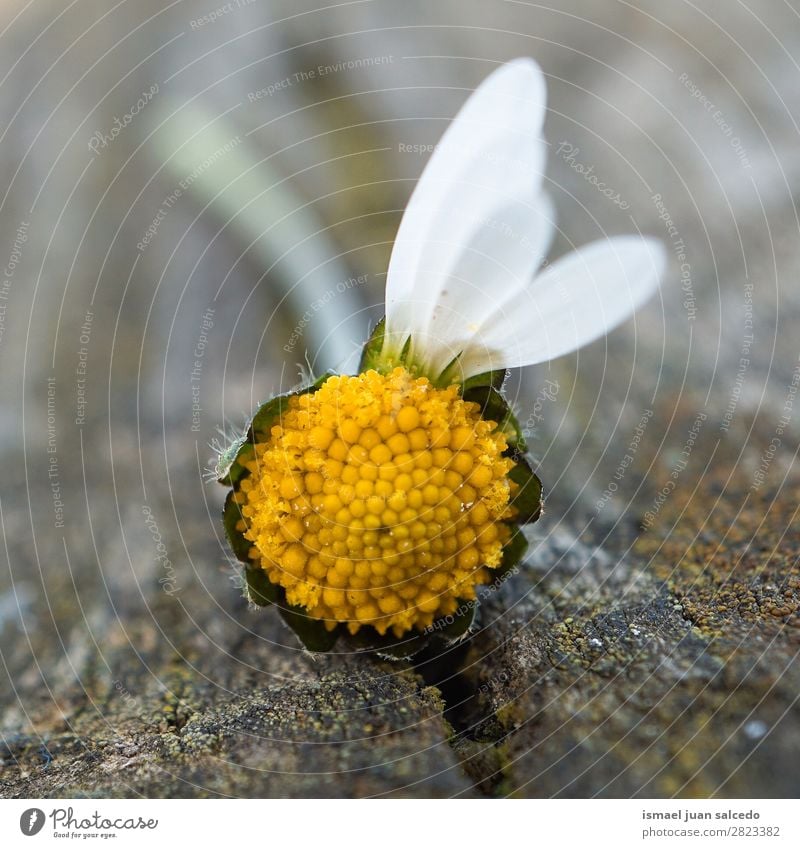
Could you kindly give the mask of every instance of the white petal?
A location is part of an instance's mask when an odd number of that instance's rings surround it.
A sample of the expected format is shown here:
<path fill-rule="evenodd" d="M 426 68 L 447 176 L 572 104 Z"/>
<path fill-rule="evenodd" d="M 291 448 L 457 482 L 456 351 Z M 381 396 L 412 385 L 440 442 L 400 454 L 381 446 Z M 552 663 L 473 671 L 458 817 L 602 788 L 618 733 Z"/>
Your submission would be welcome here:
<path fill-rule="evenodd" d="M 546 361 L 571 352 L 606 334 L 625 320 L 654 293 L 658 286 L 666 261 L 664 246 L 654 239 L 626 236 L 593 242 L 567 255 L 553 264 L 534 280 L 526 296 L 491 315 L 474 335 L 459 361 L 460 372 L 466 377 L 494 369 L 519 367 Z"/>
<path fill-rule="evenodd" d="M 424 353 L 422 358 L 427 373 L 438 375 L 469 344 L 478 328 L 484 324 L 488 315 L 513 307 L 513 303 L 524 293 L 548 253 L 555 227 L 555 211 L 548 196 L 542 193 L 532 201 L 527 197 L 504 203 L 472 233 L 468 247 L 459 257 L 446 285 L 441 289 L 431 311 L 427 335 L 415 338 Z"/>
<path fill-rule="evenodd" d="M 400 225 L 389 265 L 386 292 L 387 334 L 396 338 L 427 330 L 435 304 L 477 226 L 510 199 L 526 190 L 531 198 L 537 195 L 545 162 L 545 148 L 540 136 L 545 110 L 546 89 L 542 72 L 531 59 L 519 59 L 501 66 L 476 89 L 452 122 L 431 157 L 413 193 Z"/>

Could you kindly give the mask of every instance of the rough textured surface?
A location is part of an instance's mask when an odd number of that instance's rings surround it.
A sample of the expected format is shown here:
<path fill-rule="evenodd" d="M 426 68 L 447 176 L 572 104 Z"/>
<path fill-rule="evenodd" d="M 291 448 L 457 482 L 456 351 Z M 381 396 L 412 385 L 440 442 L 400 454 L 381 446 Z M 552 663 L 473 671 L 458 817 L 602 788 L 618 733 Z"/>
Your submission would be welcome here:
<path fill-rule="evenodd" d="M 790 3 L 698 4 L 562 2 L 552 4 L 373 0 L 298 15 L 297 3 L 252 4 L 209 25 L 191 26 L 206 7 L 141 2 L 116 9 L 97 0 L 42 32 L 57 13 L 55 3 L 36 4 L 0 38 L 0 107 L 10 118 L 0 142 L 0 273 L 10 269 L 0 336 L 0 447 L 4 471 L 0 516 L 0 792 L 1 796 L 788 796 L 800 786 L 800 623 L 797 318 L 800 314 L 797 186 L 800 20 Z M 442 656 L 397 665 L 366 655 L 305 655 L 273 612 L 247 609 L 228 561 L 218 516 L 223 493 L 202 480 L 214 429 L 292 381 L 308 337 L 329 331 L 312 302 L 281 305 L 285 286 L 305 270 L 282 257 L 287 245 L 303 243 L 302 257 L 338 255 L 356 282 L 323 282 L 366 328 L 379 309 L 390 242 L 423 158 L 398 146 L 432 144 L 467 93 L 497 62 L 521 54 L 536 55 L 550 78 L 549 175 L 561 227 L 554 254 L 606 232 L 648 231 L 664 238 L 674 258 L 661 297 L 606 341 L 508 383 L 549 495 L 525 565 L 482 604 L 480 627 L 471 640 Z M 244 139 L 164 207 L 185 173 L 162 155 L 165 143 L 177 148 L 198 129 L 187 109 L 175 112 L 158 147 L 157 122 L 190 100 L 218 118 L 223 136 Z M 248 219 L 250 192 L 284 178 L 313 220 L 271 237 L 270 221 Z M 160 92 L 98 156 L 86 151 L 92 132 L 106 132 L 154 82 Z M 254 179 L 214 182 L 236 155 L 262 161 Z M 86 418 L 77 424 L 77 374 L 85 366 Z M 374 60 L 298 81 L 318 64 Z M 587 168 L 620 196 L 611 200 L 585 177 Z M 247 95 L 292 78 L 273 94 Z M 305 308 L 313 310 L 310 326 L 296 324 Z"/>
<path fill-rule="evenodd" d="M 786 512 L 779 508 L 766 514 L 748 510 L 732 529 L 733 512 L 715 530 L 703 529 L 687 515 L 667 541 L 652 533 L 637 540 L 624 560 L 611 571 L 600 556 L 576 573 L 563 569 L 557 577 L 533 567 L 526 591 L 519 587 L 509 595 L 519 599 L 507 621 L 503 604 L 493 603 L 492 613 L 504 617 L 475 638 L 466 675 L 478 688 L 460 719 L 474 742 L 457 745 L 468 773 L 496 792 L 538 796 L 747 797 L 792 797 L 796 791 L 797 714 L 800 583 L 796 567 L 797 551 L 785 544 Z M 668 517 L 677 517 L 688 499 L 675 497 Z M 797 482 L 783 493 L 795 513 Z M 707 481 L 713 498 L 723 483 L 715 473 Z M 697 542 L 699 532 L 718 542 Z M 489 748 L 492 762 L 483 761 Z"/>
<path fill-rule="evenodd" d="M 441 715 L 441 701 L 435 689 L 424 688 L 414 674 L 385 673 L 358 665 L 315 674 L 310 680 L 280 687 L 237 689 L 215 698 L 200 690 L 195 677 L 178 669 L 162 674 L 165 691 L 135 697 L 117 681 L 111 690 L 92 697 L 92 710 L 71 712 L 69 719 L 59 719 L 45 741 L 21 734 L 7 739 L 3 764 L 12 771 L 14 796 L 165 797 L 221 796 L 278 797 L 332 797 L 404 795 L 447 796 L 469 789 L 469 783 L 457 769 Z"/>

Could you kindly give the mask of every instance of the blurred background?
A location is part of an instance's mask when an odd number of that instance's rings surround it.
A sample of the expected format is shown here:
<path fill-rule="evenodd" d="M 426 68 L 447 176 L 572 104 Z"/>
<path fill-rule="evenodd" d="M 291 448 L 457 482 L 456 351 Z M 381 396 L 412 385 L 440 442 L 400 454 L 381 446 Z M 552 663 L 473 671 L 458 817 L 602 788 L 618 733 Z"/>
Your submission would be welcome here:
<path fill-rule="evenodd" d="M 537 580 L 567 562 L 573 573 L 599 557 L 607 564 L 679 502 L 696 511 L 692 535 L 724 536 L 757 494 L 771 491 L 764 513 L 784 498 L 797 450 L 798 337 L 800 245 L 797 218 L 800 16 L 796 2 L 520 0 L 181 1 L 3 0 L 0 4 L 0 445 L 3 466 L 0 589 L 0 698 L 8 794 L 35 794 L 43 763 L 69 762 L 112 726 L 114 745 L 148 728 L 174 728 L 198 711 L 243 688 L 272 692 L 318 680 L 326 666 L 309 661 L 272 614 L 246 611 L 217 518 L 225 492 L 204 479 L 213 439 L 240 426 L 260 401 L 295 384 L 302 370 L 342 366 L 381 315 L 387 259 L 403 208 L 434 144 L 471 90 L 503 60 L 532 55 L 544 69 L 549 85 L 547 183 L 559 214 L 554 256 L 602 235 L 640 231 L 663 239 L 671 262 L 660 296 L 611 336 L 572 356 L 513 376 L 509 387 L 548 493 L 548 512 L 531 536 Z M 48 792 L 67 792 L 81 780 L 72 766 Z M 274 783 L 242 784 L 229 793 L 272 792 Z M 787 511 L 779 520 L 787 533 L 796 515 Z M 435 791 L 461 792 L 457 781 Z"/>

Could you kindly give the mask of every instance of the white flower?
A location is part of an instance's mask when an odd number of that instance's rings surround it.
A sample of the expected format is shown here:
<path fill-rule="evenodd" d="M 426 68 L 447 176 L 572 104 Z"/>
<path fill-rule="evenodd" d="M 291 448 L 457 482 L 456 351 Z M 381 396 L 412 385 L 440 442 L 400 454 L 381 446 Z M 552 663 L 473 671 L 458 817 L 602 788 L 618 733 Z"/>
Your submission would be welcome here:
<path fill-rule="evenodd" d="M 592 242 L 540 270 L 554 233 L 554 211 L 542 187 L 547 148 L 542 136 L 546 97 L 545 78 L 535 61 L 519 58 L 500 67 L 477 88 L 447 129 L 420 178 L 401 221 L 387 275 L 385 336 L 380 358 L 383 362 L 404 361 L 436 382 L 461 381 L 484 372 L 541 363 L 570 352 L 604 335 L 622 322 L 656 291 L 665 263 L 665 251 L 660 242 L 639 236 L 614 237 Z"/>

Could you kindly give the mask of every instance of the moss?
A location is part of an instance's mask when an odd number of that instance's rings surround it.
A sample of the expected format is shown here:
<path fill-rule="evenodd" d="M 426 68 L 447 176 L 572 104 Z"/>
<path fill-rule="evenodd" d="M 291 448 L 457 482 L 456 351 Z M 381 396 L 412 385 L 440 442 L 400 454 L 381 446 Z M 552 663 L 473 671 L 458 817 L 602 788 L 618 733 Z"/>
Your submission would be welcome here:
<path fill-rule="evenodd" d="M 682 608 L 683 614 L 705 637 L 752 638 L 754 631 L 764 637 L 785 636 L 785 628 L 800 629 L 800 568 L 798 564 L 798 539 L 786 530 L 795 524 L 800 485 L 788 485 L 779 493 L 769 490 L 757 495 L 751 490 L 744 493 L 748 502 L 739 496 L 717 501 L 713 478 L 707 482 L 709 498 L 714 497 L 714 509 L 695 493 L 693 504 L 688 493 L 678 492 L 666 509 L 664 524 L 673 527 L 668 537 L 657 540 L 645 537 L 638 548 L 644 553 L 657 550 L 653 563 L 653 573 L 666 584 Z M 688 509 L 704 518 L 701 527 L 697 521 L 676 519 Z"/>

